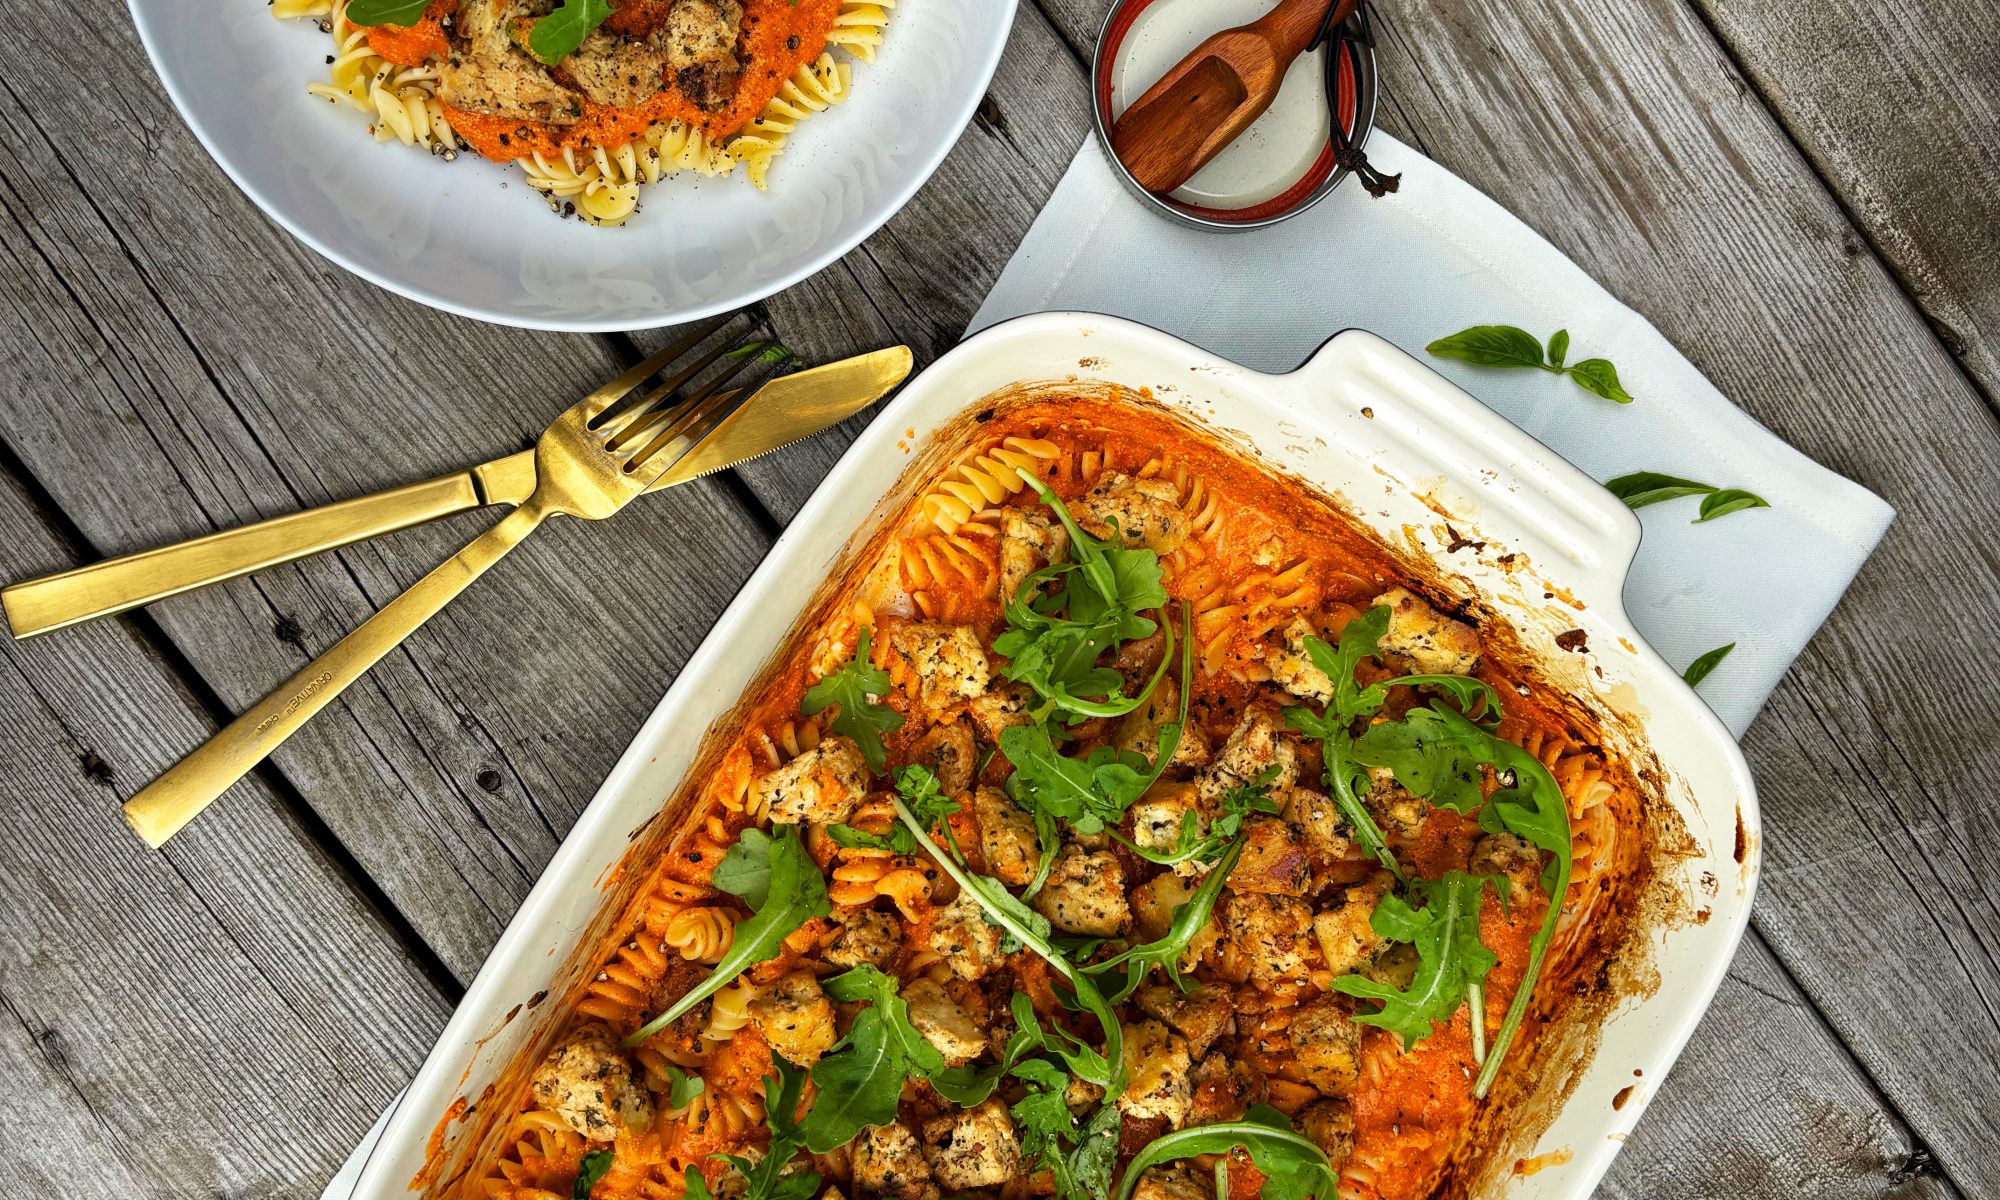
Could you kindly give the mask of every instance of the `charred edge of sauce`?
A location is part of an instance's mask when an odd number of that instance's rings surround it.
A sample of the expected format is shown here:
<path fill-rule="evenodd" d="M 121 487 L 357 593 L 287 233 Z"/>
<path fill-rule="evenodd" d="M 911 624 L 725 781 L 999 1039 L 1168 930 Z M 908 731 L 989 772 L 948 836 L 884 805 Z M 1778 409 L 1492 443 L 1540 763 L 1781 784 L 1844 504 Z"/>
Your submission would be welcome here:
<path fill-rule="evenodd" d="M 1733 859 L 1740 866 L 1745 862 L 1749 841 L 1746 824 L 1740 804 L 1736 809 L 1735 818 Z"/>
<path fill-rule="evenodd" d="M 1620 1089 L 1614 1096 L 1611 1103 L 1614 1110 L 1622 1110 L 1632 1097 L 1639 1085 L 1633 1084 Z"/>

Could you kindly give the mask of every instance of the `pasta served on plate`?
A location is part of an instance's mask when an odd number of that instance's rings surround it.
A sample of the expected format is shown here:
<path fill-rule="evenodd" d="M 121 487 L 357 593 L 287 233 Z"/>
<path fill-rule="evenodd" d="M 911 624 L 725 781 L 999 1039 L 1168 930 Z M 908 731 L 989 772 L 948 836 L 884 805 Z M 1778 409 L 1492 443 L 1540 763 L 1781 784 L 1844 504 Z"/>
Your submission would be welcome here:
<path fill-rule="evenodd" d="M 1593 987 L 1646 872 L 1637 781 L 1595 745 L 1586 717 L 1524 660 L 1507 624 L 1472 598 L 1441 595 L 1321 497 L 1153 406 L 1066 395 L 1001 403 L 980 413 L 972 440 L 828 589 L 690 777 L 685 822 L 627 855 L 625 903 L 536 1048 L 478 1106 L 497 1129 L 455 1193 L 473 1200 L 648 1197 L 1146 1200 L 1401 1198 L 1464 1194 L 1486 1162 L 1500 1112 L 1535 1088 L 1556 1023 Z"/>
<path fill-rule="evenodd" d="M 515 163 L 554 210 L 600 225 L 621 225 L 638 210 L 640 187 L 682 170 L 723 177 L 740 167 L 759 191 L 798 123 L 846 99 L 852 81 L 849 60 L 872 61 L 896 0 L 274 0 L 271 11 L 280 18 L 316 18 L 333 38 L 328 81 L 309 85 L 313 94 L 364 113 L 378 142 L 398 141 L 449 159 L 468 149 L 492 161 Z"/>

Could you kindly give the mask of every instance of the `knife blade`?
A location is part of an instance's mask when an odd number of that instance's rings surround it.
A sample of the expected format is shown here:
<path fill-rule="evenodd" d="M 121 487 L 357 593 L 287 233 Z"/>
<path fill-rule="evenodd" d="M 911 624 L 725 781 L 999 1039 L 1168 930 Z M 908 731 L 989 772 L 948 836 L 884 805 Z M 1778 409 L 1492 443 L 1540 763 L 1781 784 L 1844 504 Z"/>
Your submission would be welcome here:
<path fill-rule="evenodd" d="M 525 450 L 450 475 L 368 495 L 23 582 L 0 590 L 0 601 L 15 639 L 22 639 L 120 611 L 484 505 L 519 505 L 536 486 L 534 451 Z M 672 487 L 774 452 L 819 432 L 870 405 L 908 376 L 914 360 L 907 346 L 895 346 L 782 376 L 761 386 L 648 490 Z"/>

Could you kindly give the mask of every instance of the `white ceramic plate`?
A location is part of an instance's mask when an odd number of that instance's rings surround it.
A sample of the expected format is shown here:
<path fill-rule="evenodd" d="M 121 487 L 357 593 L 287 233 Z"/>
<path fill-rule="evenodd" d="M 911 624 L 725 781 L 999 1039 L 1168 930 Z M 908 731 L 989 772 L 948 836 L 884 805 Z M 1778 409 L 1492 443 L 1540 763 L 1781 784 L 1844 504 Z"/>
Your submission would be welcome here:
<path fill-rule="evenodd" d="M 479 1104 L 484 1091 L 543 1030 L 535 1010 L 542 997 L 562 998 L 595 963 L 579 960 L 617 910 L 603 889 L 635 839 L 678 791 L 710 728 L 744 697 L 815 597 L 813 585 L 845 569 L 875 531 L 904 510 L 908 467 L 941 449 L 904 431 L 936 431 L 1018 382 L 1074 380 L 1151 388 L 1156 399 L 1335 496 L 1389 545 L 1429 558 L 1450 587 L 1504 612 L 1543 673 L 1600 713 L 1606 745 L 1652 774 L 1661 799 L 1687 834 L 1681 854 L 1656 860 L 1659 883 L 1701 919 L 1656 923 L 1644 931 L 1659 986 L 1626 998 L 1593 1037 L 1561 1039 L 1527 1109 L 1553 1118 L 1535 1139 L 1510 1139 L 1477 1194 L 1523 1200 L 1588 1197 L 1707 1007 L 1745 928 L 1761 858 L 1754 790 L 1743 758 L 1722 724 L 1634 630 L 1620 596 L 1640 531 L 1635 515 L 1590 478 L 1418 362 L 1373 334 L 1343 332 L 1291 375 L 1261 375 L 1146 327 L 1108 317 L 1055 312 L 1008 321 L 966 341 L 905 387 L 848 450 L 705 639 L 574 828 L 496 946 L 387 1126 L 353 1194 L 357 1200 L 406 1197 L 436 1127 L 446 1159 L 470 1157 L 469 1124 L 438 1124 L 456 1097 Z M 1588 653 L 1560 650 L 1555 636 L 1577 627 L 1587 632 Z M 1446 519 L 1462 541 L 1485 542 L 1474 554 L 1446 551 Z M 1513 1175 L 1513 1161 L 1546 1154 L 1544 1170 Z"/>
<path fill-rule="evenodd" d="M 770 192 L 759 193 L 741 175 L 706 180 L 687 172 L 641 190 L 641 211 L 624 227 L 605 229 L 554 216 L 513 165 L 491 164 L 468 152 L 447 163 L 401 143 L 375 144 L 360 113 L 307 95 L 306 84 L 324 79 L 332 40 L 310 21 L 275 21 L 262 0 L 128 0 L 139 33 L 173 102 L 211 155 L 261 209 L 323 255 L 380 286 L 449 312 L 505 324 L 564 331 L 608 331 L 655 327 L 727 311 L 777 292 L 830 264 L 883 224 L 931 175 L 963 130 L 987 88 L 1011 27 L 1016 0 L 905 0 L 895 11 L 875 63 L 855 63 L 851 99 L 804 122 L 770 172 Z"/>

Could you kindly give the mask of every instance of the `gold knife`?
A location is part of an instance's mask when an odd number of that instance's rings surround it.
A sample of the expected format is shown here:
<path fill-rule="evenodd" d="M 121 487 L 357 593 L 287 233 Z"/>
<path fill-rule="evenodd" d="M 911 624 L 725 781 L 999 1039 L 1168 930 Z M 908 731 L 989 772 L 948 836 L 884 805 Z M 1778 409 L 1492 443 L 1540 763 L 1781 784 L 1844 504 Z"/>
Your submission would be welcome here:
<path fill-rule="evenodd" d="M 27 581 L 0 590 L 0 601 L 15 639 L 21 639 L 131 608 L 463 511 L 489 505 L 519 505 L 533 492 L 537 478 L 532 448 L 444 477 L 388 490 Z M 760 457 L 817 433 L 868 406 L 908 377 L 913 361 L 908 347 L 896 346 L 783 376 L 765 384 L 649 490 L 658 491 Z"/>

